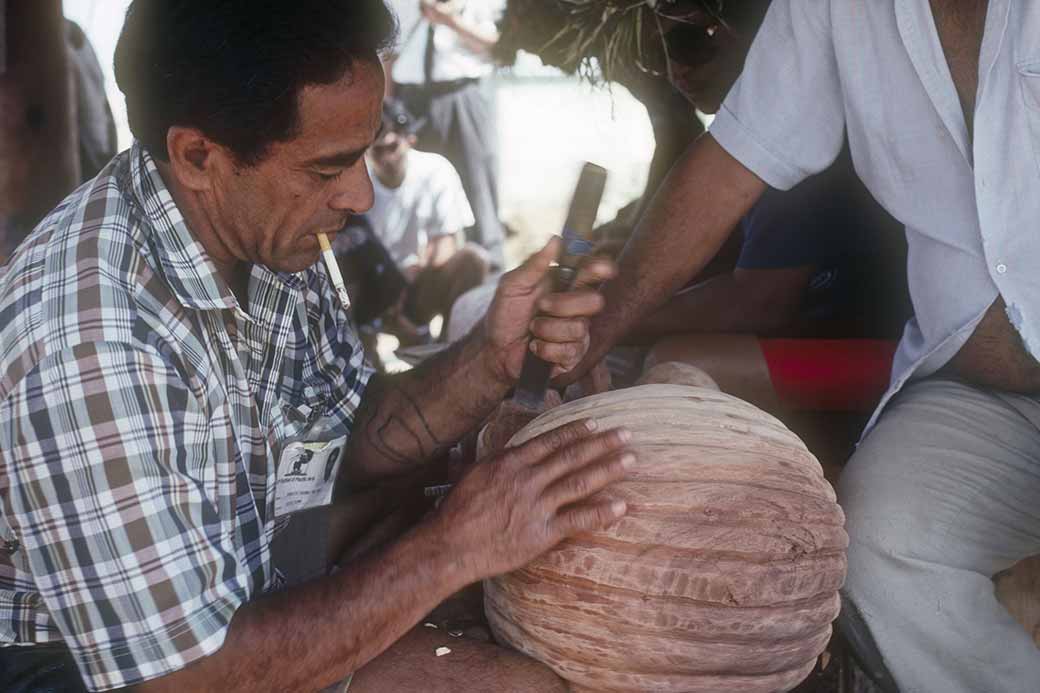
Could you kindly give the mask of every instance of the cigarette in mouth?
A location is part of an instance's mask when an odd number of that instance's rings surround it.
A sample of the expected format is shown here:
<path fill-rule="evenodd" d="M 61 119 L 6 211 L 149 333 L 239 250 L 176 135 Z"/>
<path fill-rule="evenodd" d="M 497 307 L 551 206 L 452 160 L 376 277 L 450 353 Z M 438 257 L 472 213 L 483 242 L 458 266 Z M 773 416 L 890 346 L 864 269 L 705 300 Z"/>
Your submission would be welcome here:
<path fill-rule="evenodd" d="M 348 310 L 351 304 L 340 271 L 338 263 L 334 255 L 327 235 L 320 232 L 317 236 L 322 253 L 322 257 L 327 270 L 333 283 L 344 310 Z"/>

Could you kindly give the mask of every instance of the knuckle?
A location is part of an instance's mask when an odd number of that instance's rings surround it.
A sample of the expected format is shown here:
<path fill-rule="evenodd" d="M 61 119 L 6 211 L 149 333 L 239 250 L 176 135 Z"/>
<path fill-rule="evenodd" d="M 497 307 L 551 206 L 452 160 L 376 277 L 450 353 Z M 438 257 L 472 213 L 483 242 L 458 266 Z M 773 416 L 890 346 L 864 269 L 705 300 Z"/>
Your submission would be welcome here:
<path fill-rule="evenodd" d="M 580 446 L 573 445 L 563 449 L 559 455 L 560 462 L 568 468 L 573 466 L 581 460 L 579 452 Z"/>
<path fill-rule="evenodd" d="M 601 517 L 601 512 L 598 508 L 584 509 L 578 514 L 576 523 L 581 530 L 591 530 L 602 526 Z"/>
<path fill-rule="evenodd" d="M 580 427 L 580 422 L 575 422 L 555 429 L 546 434 L 544 438 L 550 453 L 558 449 L 579 437 Z"/>
<path fill-rule="evenodd" d="M 579 498 L 585 498 L 595 491 L 595 486 L 587 475 L 579 475 L 571 480 L 570 485 L 573 496 Z"/>

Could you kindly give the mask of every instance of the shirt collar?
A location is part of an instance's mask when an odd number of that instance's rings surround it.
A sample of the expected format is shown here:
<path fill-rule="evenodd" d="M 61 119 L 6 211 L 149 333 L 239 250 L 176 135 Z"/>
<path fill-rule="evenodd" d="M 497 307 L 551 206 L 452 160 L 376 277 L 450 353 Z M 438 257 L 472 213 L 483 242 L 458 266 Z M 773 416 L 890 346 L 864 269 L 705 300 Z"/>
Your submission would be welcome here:
<path fill-rule="evenodd" d="M 153 158 L 144 147 L 135 140 L 130 151 L 130 166 L 133 194 L 152 226 L 153 232 L 151 238 L 160 268 L 177 300 L 186 308 L 198 310 L 224 310 L 238 307 L 237 299 L 219 276 L 217 268 L 202 245 L 195 239 L 160 174 Z M 301 273 L 279 273 L 255 265 L 251 272 L 251 285 L 260 280 L 274 283 L 293 291 L 301 290 L 305 283 Z"/>

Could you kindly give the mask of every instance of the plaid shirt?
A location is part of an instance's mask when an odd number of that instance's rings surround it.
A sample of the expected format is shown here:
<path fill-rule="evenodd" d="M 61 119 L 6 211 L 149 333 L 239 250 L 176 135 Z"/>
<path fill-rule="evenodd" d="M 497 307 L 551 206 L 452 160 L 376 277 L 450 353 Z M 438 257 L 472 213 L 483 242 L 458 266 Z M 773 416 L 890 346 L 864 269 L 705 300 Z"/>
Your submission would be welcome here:
<path fill-rule="evenodd" d="M 360 345 L 320 263 L 299 274 L 279 274 L 254 266 L 249 287 L 249 314 L 244 313 L 187 227 L 148 153 L 135 144 L 61 204 L 17 250 L 0 282 L 0 645 L 65 641 L 90 688 L 104 691 L 166 674 L 220 648 L 235 609 L 275 584 L 269 546 L 274 532 L 275 449 L 309 420 L 325 415 L 349 429 L 368 377 Z"/>

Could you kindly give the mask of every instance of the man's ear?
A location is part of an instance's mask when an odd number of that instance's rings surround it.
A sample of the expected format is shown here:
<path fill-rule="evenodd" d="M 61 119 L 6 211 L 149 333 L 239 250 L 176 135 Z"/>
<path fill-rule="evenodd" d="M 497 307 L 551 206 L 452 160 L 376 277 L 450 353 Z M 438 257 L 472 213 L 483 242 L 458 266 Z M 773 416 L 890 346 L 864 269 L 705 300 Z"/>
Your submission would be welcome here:
<path fill-rule="evenodd" d="M 200 192 L 212 188 L 214 179 L 220 171 L 230 165 L 227 151 L 197 129 L 188 127 L 174 126 L 167 131 L 167 148 L 170 160 L 170 168 L 180 184 L 188 189 Z"/>

